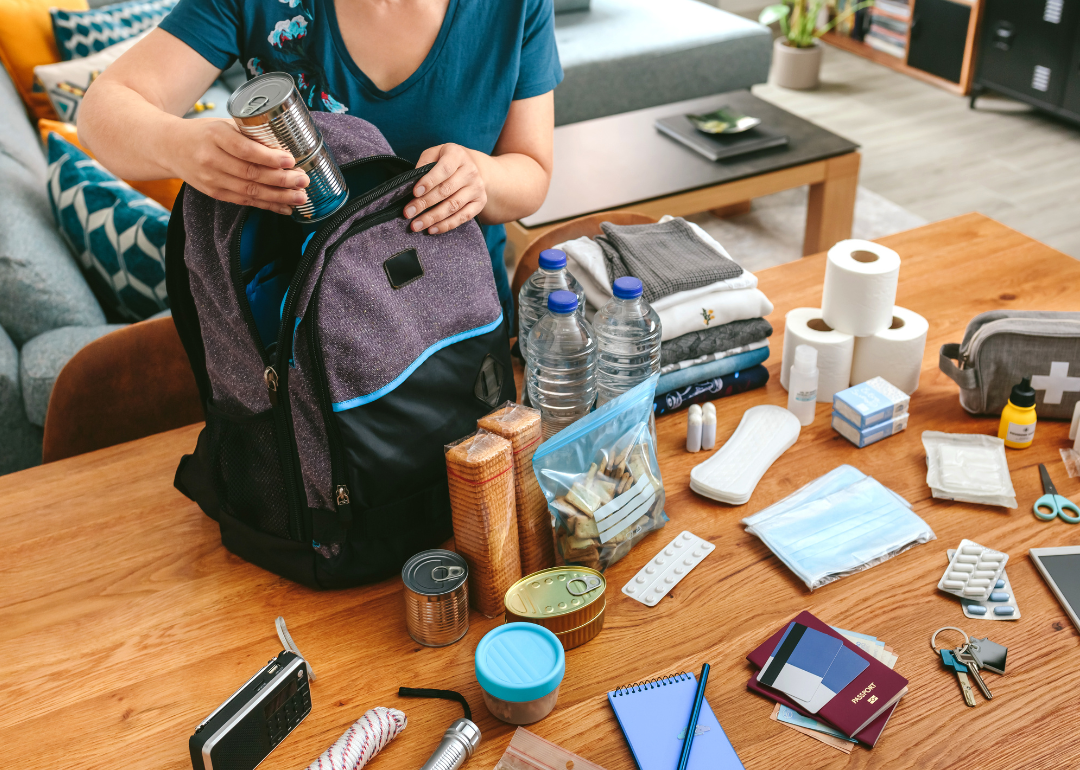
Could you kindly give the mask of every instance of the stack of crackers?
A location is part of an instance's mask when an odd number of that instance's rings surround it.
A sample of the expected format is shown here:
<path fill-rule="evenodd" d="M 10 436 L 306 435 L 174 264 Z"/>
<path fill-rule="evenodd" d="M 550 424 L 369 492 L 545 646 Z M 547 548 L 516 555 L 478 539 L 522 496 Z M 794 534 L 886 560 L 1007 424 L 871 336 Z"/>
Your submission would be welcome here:
<path fill-rule="evenodd" d="M 480 429 L 496 434 L 510 441 L 512 445 L 515 482 L 515 499 L 521 569 L 527 575 L 556 565 L 551 518 L 545 496 L 538 483 L 532 468 L 532 456 L 542 440 L 540 411 L 511 403 L 480 419 L 477 424 Z"/>
<path fill-rule="evenodd" d="M 471 605 L 487 617 L 496 617 L 504 612 L 504 596 L 514 582 L 522 577 L 515 501 L 516 495 L 513 449 L 512 442 L 494 433 L 478 432 L 448 447 L 446 457 L 456 551 L 465 558 L 469 568 L 469 592 Z"/>

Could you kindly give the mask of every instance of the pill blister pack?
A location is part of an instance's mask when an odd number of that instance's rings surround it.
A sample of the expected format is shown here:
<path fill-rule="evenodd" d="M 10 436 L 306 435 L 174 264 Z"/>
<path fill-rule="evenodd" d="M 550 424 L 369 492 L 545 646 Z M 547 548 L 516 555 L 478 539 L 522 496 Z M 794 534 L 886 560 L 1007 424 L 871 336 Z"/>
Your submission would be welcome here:
<path fill-rule="evenodd" d="M 948 567 L 938 584 L 939 589 L 964 599 L 971 599 L 982 602 L 988 599 L 1003 571 L 1008 558 L 1006 554 L 985 547 L 964 538 L 953 554 Z"/>
<path fill-rule="evenodd" d="M 960 599 L 965 616 L 974 619 L 1014 621 L 1022 617 L 1006 571 L 1003 570 L 987 600 L 982 602 L 964 598 Z M 955 553 L 955 549 L 949 549 L 947 553 L 950 562 Z"/>
<path fill-rule="evenodd" d="M 685 530 L 665 547 L 622 588 L 623 593 L 648 606 L 654 606 L 716 547 L 712 544 Z"/>

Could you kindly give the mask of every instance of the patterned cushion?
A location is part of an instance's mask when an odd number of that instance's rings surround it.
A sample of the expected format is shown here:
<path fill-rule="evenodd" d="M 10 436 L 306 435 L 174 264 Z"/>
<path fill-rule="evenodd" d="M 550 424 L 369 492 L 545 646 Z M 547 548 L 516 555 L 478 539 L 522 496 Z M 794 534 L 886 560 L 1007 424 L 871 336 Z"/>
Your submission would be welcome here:
<path fill-rule="evenodd" d="M 63 61 L 85 57 L 155 27 L 174 6 L 177 0 L 131 0 L 85 11 L 71 11 L 54 8 L 50 10 L 56 42 Z"/>
<path fill-rule="evenodd" d="M 148 33 L 144 32 L 88 56 L 72 60 L 34 66 L 35 85 L 48 94 L 49 99 L 61 121 L 73 123 L 77 120 L 77 112 L 86 91 L 90 85 L 104 70 Z"/>
<path fill-rule="evenodd" d="M 50 9 L 55 10 L 56 6 L 73 10 L 87 9 L 87 0 L 3 0 L 0 4 L 0 61 L 9 74 L 23 101 L 33 116 L 40 118 L 56 118 L 53 109 L 45 93 L 35 88 L 33 70 L 35 66 L 59 61 L 60 57 L 51 26 Z M 9 116 L 4 110 L 0 112 L 6 120 Z M 10 117 L 15 118 L 17 113 L 11 113 Z"/>
<path fill-rule="evenodd" d="M 119 180 L 73 145 L 54 134 L 50 134 L 48 143 L 49 169 L 48 193 L 60 230 L 73 250 L 88 281 L 102 303 L 128 321 L 142 320 L 168 307 L 165 283 L 164 253 L 169 215 L 164 208 Z"/>

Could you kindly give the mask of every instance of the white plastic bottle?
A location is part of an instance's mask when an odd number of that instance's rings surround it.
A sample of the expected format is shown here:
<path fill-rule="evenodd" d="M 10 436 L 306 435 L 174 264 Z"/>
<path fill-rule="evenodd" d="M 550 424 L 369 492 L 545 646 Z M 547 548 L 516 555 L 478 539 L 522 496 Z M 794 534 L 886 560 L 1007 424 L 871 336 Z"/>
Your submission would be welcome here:
<path fill-rule="evenodd" d="M 578 300 L 574 292 L 559 290 L 551 292 L 548 298 L 548 313 L 532 328 L 529 338 L 529 354 L 526 371 L 527 388 L 531 404 L 540 410 L 542 433 L 545 440 L 591 412 L 596 396 L 597 343 L 590 324 L 577 312 Z"/>
<path fill-rule="evenodd" d="M 807 426 L 813 423 L 815 414 L 819 374 L 817 366 L 817 350 L 810 345 L 798 345 L 795 351 L 795 359 L 789 375 L 788 400 L 788 409 L 799 419 L 801 426 Z"/>
<path fill-rule="evenodd" d="M 539 268 L 525 282 L 520 289 L 518 299 L 518 338 L 522 359 L 528 360 L 527 348 L 531 329 L 547 313 L 547 301 L 551 292 L 557 290 L 569 290 L 577 296 L 579 309 L 584 307 L 584 290 L 567 268 L 567 258 L 565 252 L 555 249 L 548 249 L 541 252 L 538 259 Z"/>
<path fill-rule="evenodd" d="M 642 297 L 643 288 L 640 279 L 628 276 L 617 278 L 613 284 L 613 298 L 594 316 L 592 324 L 597 338 L 598 350 L 597 381 L 597 405 L 601 405 L 638 385 L 660 369 L 661 323 L 658 315 Z"/>

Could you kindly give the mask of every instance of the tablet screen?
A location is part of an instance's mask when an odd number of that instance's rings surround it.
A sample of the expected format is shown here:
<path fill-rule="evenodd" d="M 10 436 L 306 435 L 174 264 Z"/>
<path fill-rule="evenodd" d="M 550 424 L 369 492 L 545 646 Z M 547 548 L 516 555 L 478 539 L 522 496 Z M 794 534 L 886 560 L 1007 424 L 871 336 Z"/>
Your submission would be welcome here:
<path fill-rule="evenodd" d="M 1039 559 L 1045 569 L 1051 576 L 1058 589 L 1074 613 L 1080 616 L 1080 552 L 1075 554 L 1041 555 Z"/>

